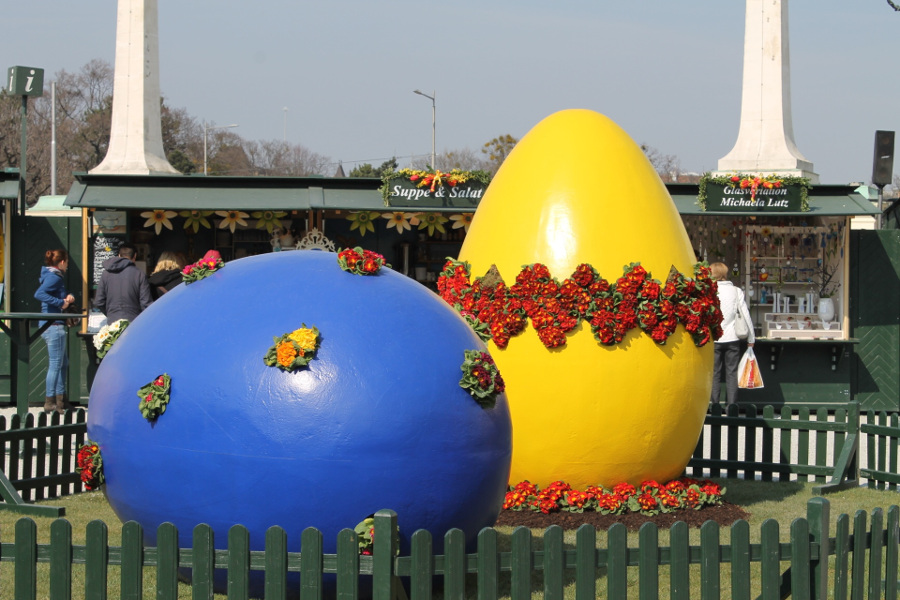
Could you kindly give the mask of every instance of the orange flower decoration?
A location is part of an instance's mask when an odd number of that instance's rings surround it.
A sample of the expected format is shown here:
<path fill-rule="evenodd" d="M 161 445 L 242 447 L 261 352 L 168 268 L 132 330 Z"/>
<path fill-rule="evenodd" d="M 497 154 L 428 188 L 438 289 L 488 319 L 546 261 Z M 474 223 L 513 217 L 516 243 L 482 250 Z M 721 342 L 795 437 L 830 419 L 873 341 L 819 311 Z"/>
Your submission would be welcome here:
<path fill-rule="evenodd" d="M 289 343 L 280 343 L 277 348 L 277 359 L 279 364 L 285 367 L 290 367 L 297 355 L 297 352 L 293 344 Z"/>

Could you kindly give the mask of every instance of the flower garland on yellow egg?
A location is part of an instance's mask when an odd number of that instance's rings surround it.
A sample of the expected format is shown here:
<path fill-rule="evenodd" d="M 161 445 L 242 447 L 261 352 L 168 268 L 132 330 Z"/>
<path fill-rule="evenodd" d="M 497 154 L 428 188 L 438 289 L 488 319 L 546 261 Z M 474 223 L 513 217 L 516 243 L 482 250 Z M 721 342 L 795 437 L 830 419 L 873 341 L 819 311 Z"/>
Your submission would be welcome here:
<path fill-rule="evenodd" d="M 440 296 L 471 322 L 484 324 L 474 329 L 486 341 L 490 338 L 500 349 L 507 348 L 510 338 L 524 331 L 529 320 L 547 349 L 565 346 L 567 334 L 575 329 L 583 319 L 588 322 L 597 341 L 604 345 L 614 345 L 621 342 L 630 330 L 638 327 L 662 346 L 680 322 L 690 334 L 698 348 L 720 337 L 722 316 L 717 299 L 717 286 L 709 276 L 709 267 L 705 262 L 694 265 L 694 279 L 687 278 L 673 267 L 664 284 L 654 279 L 638 262 L 627 265 L 622 276 L 612 283 L 601 277 L 591 265 L 584 263 L 578 266 L 571 276 L 560 282 L 553 277 L 545 265 L 537 263 L 523 267 L 512 286 L 508 287 L 495 271 L 472 282 L 469 263 L 449 259 L 437 282 Z"/>

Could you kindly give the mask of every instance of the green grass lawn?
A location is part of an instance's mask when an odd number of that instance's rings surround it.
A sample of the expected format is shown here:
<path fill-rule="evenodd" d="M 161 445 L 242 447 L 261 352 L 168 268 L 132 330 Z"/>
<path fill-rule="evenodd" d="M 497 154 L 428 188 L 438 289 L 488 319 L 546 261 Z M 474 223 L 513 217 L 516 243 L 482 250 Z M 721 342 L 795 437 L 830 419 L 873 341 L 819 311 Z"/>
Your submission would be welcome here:
<path fill-rule="evenodd" d="M 759 542 L 761 524 L 769 518 L 779 521 L 782 540 L 788 541 L 790 523 L 797 518 L 806 516 L 807 502 L 814 497 L 812 490 L 813 484 L 799 483 L 779 483 L 732 480 L 717 480 L 727 488 L 725 499 L 744 508 L 750 513 L 751 542 Z M 95 520 L 102 520 L 108 525 L 110 545 L 119 546 L 121 538 L 121 525 L 101 492 L 90 492 L 41 503 L 66 507 L 66 519 L 72 524 L 74 545 L 84 544 L 85 529 L 88 523 Z M 853 516 L 859 509 L 871 514 L 872 509 L 880 507 L 886 510 L 900 499 L 896 493 L 863 488 L 859 488 L 826 496 L 831 505 L 831 534 L 834 534 L 834 522 L 839 514 L 844 513 Z M 13 563 L 4 561 L 0 566 L 0 600 L 13 597 Z M 14 540 L 14 525 L 22 516 L 0 510 L 0 539 L 7 544 Z M 144 576 L 144 598 L 155 598 L 155 576 L 153 568 L 146 568 Z M 38 529 L 39 543 L 49 543 L 49 529 L 53 518 L 34 518 Z M 83 566 L 75 565 L 73 576 L 74 597 L 79 598 L 83 587 Z M 119 597 L 118 567 L 110 567 L 109 597 Z M 49 567 L 41 563 L 38 567 L 39 593 L 48 589 Z M 668 570 L 664 567 L 660 567 L 660 593 L 663 598 L 668 594 Z M 629 595 L 637 596 L 637 569 L 629 569 Z M 542 574 L 536 570 L 532 579 L 535 598 L 541 598 Z M 508 550 L 512 528 L 500 528 L 502 550 Z M 598 570 L 598 591 L 604 596 L 606 583 L 604 573 Z M 728 565 L 722 565 L 722 591 L 728 590 Z M 597 547 L 606 548 L 606 532 L 598 532 Z M 723 528 L 720 534 L 722 545 L 730 542 L 729 528 Z M 638 533 L 629 533 L 629 547 L 638 547 Z M 659 540 L 660 547 L 668 544 L 668 531 L 660 531 Z M 534 543 L 536 550 L 541 547 L 541 531 L 534 530 Z M 567 546 L 574 547 L 575 532 L 568 532 L 565 539 Z M 190 598 L 190 586 L 181 584 L 181 598 Z M 691 545 L 699 545 L 699 531 L 691 531 Z M 692 573 L 692 585 L 699 585 L 699 566 Z M 567 586 L 567 597 L 574 597 L 574 581 Z M 474 576 L 469 590 L 474 594 Z"/>

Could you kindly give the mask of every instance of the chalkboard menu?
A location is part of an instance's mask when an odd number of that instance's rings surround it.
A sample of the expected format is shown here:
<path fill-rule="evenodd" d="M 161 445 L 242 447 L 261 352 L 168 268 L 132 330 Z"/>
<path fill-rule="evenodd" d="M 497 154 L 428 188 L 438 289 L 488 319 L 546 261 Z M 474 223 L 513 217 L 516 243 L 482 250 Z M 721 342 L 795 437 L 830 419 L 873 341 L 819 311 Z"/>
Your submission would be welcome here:
<path fill-rule="evenodd" d="M 95 288 L 98 286 L 103 270 L 103 262 L 108 259 L 117 256 L 120 245 L 124 243 L 125 239 L 121 237 L 98 235 L 94 235 L 93 239 L 91 263 L 92 265 L 92 283 Z"/>

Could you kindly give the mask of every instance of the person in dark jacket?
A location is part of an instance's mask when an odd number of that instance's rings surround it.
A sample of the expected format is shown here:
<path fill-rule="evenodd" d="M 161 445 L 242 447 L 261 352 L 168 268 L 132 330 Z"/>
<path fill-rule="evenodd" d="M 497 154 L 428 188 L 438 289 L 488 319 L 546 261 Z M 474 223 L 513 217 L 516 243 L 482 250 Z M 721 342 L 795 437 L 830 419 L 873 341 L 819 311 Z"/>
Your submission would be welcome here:
<path fill-rule="evenodd" d="M 41 334 L 47 345 L 48 357 L 48 369 L 46 377 L 44 412 L 48 413 L 54 410 L 63 414 L 68 406 L 66 391 L 66 371 L 68 366 L 66 325 L 64 320 L 56 320 Z M 69 258 L 66 250 L 46 250 L 45 257 L 45 266 L 42 266 L 39 278 L 39 286 L 34 295 L 41 303 L 41 313 L 63 313 L 75 300 L 74 296 L 65 290 L 64 275 L 67 270 Z"/>
<path fill-rule="evenodd" d="M 94 300 L 94 306 L 107 316 L 107 322 L 111 324 L 121 319 L 131 322 L 152 303 L 151 291 L 146 274 L 135 265 L 136 250 L 132 244 L 123 244 L 119 249 L 117 257 L 111 258 L 103 262 L 103 270 Z"/>
<path fill-rule="evenodd" d="M 152 295 L 155 300 L 172 289 L 183 281 L 183 277 L 182 270 L 186 263 L 176 254 L 165 250 L 161 254 L 152 274 L 150 275 L 149 280 Z"/>

